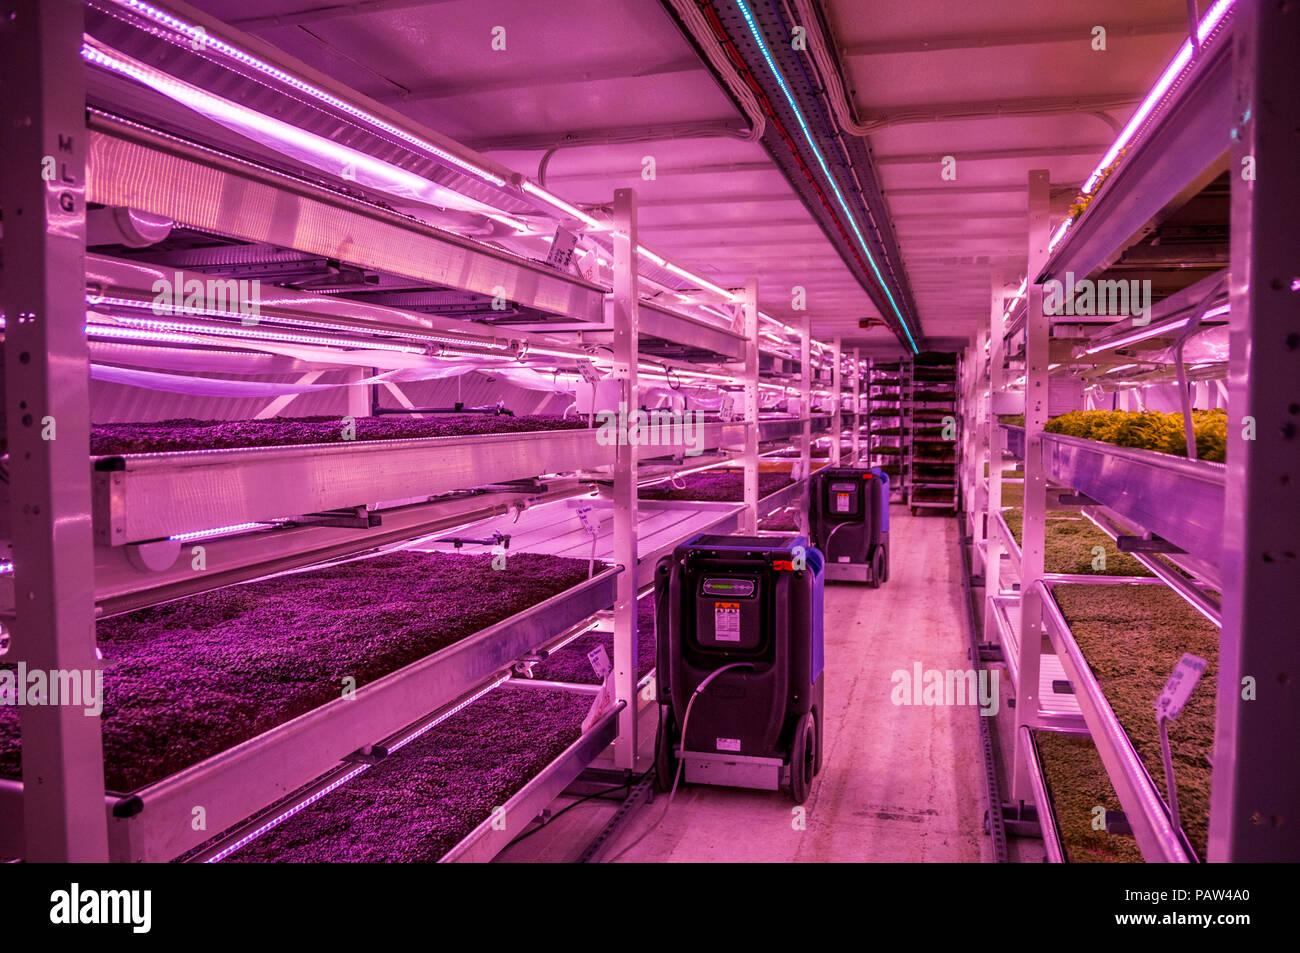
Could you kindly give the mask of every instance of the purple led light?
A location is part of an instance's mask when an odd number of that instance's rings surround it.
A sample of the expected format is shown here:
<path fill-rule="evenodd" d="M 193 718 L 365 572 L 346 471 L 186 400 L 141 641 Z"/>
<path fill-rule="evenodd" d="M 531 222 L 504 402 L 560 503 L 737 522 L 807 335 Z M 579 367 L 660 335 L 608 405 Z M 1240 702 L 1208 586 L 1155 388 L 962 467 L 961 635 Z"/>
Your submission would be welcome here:
<path fill-rule="evenodd" d="M 215 51 L 254 69 L 393 136 L 463 170 L 498 186 L 504 186 L 507 182 L 495 174 L 432 144 L 347 102 L 280 70 L 209 34 L 204 30 L 177 18 L 140 0 L 113 0 L 120 6 L 126 7 L 185 36 L 195 48 Z"/>

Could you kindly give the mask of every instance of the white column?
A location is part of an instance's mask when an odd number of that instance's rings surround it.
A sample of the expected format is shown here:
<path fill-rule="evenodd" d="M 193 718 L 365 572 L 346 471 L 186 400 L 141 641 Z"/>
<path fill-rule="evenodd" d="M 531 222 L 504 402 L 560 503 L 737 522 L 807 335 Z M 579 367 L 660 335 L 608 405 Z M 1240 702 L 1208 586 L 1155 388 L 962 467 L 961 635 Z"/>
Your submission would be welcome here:
<path fill-rule="evenodd" d="M 1300 201 L 1300 156 L 1294 131 L 1300 127 L 1300 86 L 1296 82 L 1295 50 L 1300 42 L 1300 12 L 1295 5 L 1248 0 L 1238 4 L 1233 26 L 1235 95 L 1229 167 L 1231 183 L 1230 346 L 1226 492 L 1222 559 L 1223 595 L 1208 852 L 1210 862 L 1293 862 L 1300 854 L 1300 751 L 1293 734 L 1300 721 L 1300 639 L 1295 638 L 1300 609 L 1296 534 L 1300 518 L 1300 327 L 1297 323 L 1296 252 L 1300 239 L 1295 213 Z M 1258 173 L 1249 179 L 1242 174 L 1251 163 Z M 1247 684 L 1254 684 L 1253 700 L 1247 700 Z"/>
<path fill-rule="evenodd" d="M 1046 481 L 1041 454 L 1042 435 L 1048 412 L 1049 321 L 1043 310 L 1043 289 L 1035 280 L 1047 258 L 1051 224 L 1049 172 L 1045 170 L 1029 171 L 1029 222 L 1027 303 L 1027 324 L 1025 403 L 1026 432 L 1021 571 L 1020 679 L 1016 700 L 1017 725 L 1012 797 L 1026 801 L 1034 799 L 1020 727 L 1035 727 L 1039 720 L 1039 674 L 1044 635 L 1042 600 L 1034 586 L 1044 573 L 1045 541 Z"/>
<path fill-rule="evenodd" d="M 746 439 L 743 457 L 744 467 L 744 498 L 745 508 L 741 531 L 747 535 L 757 532 L 759 413 L 758 382 L 759 374 L 758 329 L 758 281 L 750 278 L 745 285 L 743 309 L 745 344 L 744 416 L 746 423 Z"/>
<path fill-rule="evenodd" d="M 80 54 L 84 21 L 83 4 L 74 0 L 22 0 L 0 34 L 7 77 L 3 109 L 6 174 L 0 178 L 0 204 L 5 210 L 0 309 L 6 314 L 4 384 L 8 441 L 15 614 L 9 660 L 46 673 L 99 671 L 95 650 L 94 544 L 91 505 L 89 366 L 84 328 L 85 172 L 85 71 Z M 85 713 L 87 703 L 20 706 L 25 857 L 30 862 L 104 862 L 108 853 L 100 720 Z M 53 178 L 47 182 L 40 172 L 48 156 L 54 160 Z M 111 480 L 121 474 L 102 473 L 98 479 Z"/>
<path fill-rule="evenodd" d="M 990 397 L 986 411 L 986 423 L 988 428 L 989 464 L 988 489 L 985 514 L 988 529 L 985 568 L 984 640 L 989 642 L 998 641 L 998 627 L 992 600 L 1000 591 L 1003 547 L 1000 533 L 993 529 L 995 518 L 1001 511 L 1003 458 L 1006 442 L 1004 433 L 998 423 L 996 412 L 997 400 L 1004 384 L 1004 312 L 1009 286 L 1007 282 L 994 278 L 991 289 L 988 369 L 989 391 Z"/>
<path fill-rule="evenodd" d="M 832 343 L 833 363 L 831 388 L 832 396 L 832 414 L 831 429 L 832 435 L 831 464 L 838 467 L 842 462 L 841 445 L 843 422 L 841 403 L 842 395 L 842 370 L 841 366 L 842 352 L 842 340 L 841 336 L 835 336 Z"/>
<path fill-rule="evenodd" d="M 619 732 L 615 745 L 615 766 L 634 770 L 637 756 L 636 719 L 637 654 L 636 649 L 638 555 L 637 550 L 637 446 L 631 441 L 618 447 L 613 477 L 614 553 L 615 563 L 624 569 L 618 576 L 614 618 L 614 667 L 616 699 L 627 704 L 619 717 Z M 636 254 L 637 234 L 636 193 L 631 189 L 618 189 L 614 196 L 614 226 L 613 377 L 622 381 L 620 400 L 628 417 L 628 432 L 635 431 L 630 422 L 639 405 L 637 379 L 638 357 L 638 280 Z"/>
<path fill-rule="evenodd" d="M 853 466 L 861 465 L 860 442 L 861 419 L 860 415 L 861 379 L 862 375 L 859 356 L 860 350 L 855 347 L 852 351 L 852 411 L 851 462 Z"/>
<path fill-rule="evenodd" d="M 811 384 L 812 380 L 810 319 L 805 316 L 800 323 L 800 362 L 801 374 L 800 391 L 804 420 L 801 428 L 800 445 L 800 471 L 805 479 L 799 508 L 798 523 L 801 533 L 805 535 L 810 531 L 809 520 L 809 509 L 811 478 L 811 418 Z"/>

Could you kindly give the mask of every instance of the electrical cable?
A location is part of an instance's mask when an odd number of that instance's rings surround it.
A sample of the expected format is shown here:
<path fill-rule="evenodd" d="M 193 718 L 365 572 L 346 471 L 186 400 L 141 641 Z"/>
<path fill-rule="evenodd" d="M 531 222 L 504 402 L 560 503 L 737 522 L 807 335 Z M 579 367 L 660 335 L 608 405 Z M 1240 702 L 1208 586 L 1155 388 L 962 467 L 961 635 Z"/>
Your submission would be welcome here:
<path fill-rule="evenodd" d="M 610 863 L 616 862 L 642 841 L 650 832 L 662 823 L 675 797 L 684 770 L 684 760 L 679 757 L 672 786 L 660 816 L 654 823 L 647 826 L 638 837 L 610 859 Z M 713 680 L 726 671 L 738 668 L 755 668 L 752 662 L 734 662 L 714 670 L 696 688 L 688 701 L 683 717 L 681 736 L 684 749 L 689 717 L 695 700 Z M 656 739 L 656 766 L 653 770 L 657 770 L 659 745 L 669 743 L 660 730 Z"/>
<path fill-rule="evenodd" d="M 514 846 L 535 834 L 569 811 L 589 801 L 600 798 L 606 798 L 611 794 L 618 791 L 624 791 L 625 799 L 630 793 L 632 788 L 646 778 L 654 769 L 650 768 L 639 776 L 628 779 L 625 783 L 613 786 L 581 797 L 551 815 L 544 821 L 535 827 L 523 833 L 512 841 L 510 846 Z"/>
<path fill-rule="evenodd" d="M 753 91 L 737 73 L 715 37 L 711 28 L 694 0 L 667 0 L 672 8 L 711 64 L 715 72 L 739 104 L 751 126 L 745 141 L 760 142 L 766 127 L 765 113 Z"/>

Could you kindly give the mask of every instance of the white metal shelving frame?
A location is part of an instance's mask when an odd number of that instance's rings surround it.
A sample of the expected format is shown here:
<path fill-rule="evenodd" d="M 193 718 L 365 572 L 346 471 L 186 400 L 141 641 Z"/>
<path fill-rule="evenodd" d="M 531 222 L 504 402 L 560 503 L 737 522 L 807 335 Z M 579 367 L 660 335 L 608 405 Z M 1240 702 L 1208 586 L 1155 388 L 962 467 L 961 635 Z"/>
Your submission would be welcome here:
<path fill-rule="evenodd" d="M 1300 87 L 1294 81 L 1294 47 L 1300 40 L 1300 11 L 1254 0 L 1212 4 L 1194 56 L 1184 56 L 1174 82 L 1137 127 L 1124 158 L 1053 247 L 1046 174 L 1030 172 L 1029 280 L 1017 291 L 995 283 L 986 363 L 991 400 L 967 425 L 987 428 L 988 478 L 983 500 L 987 633 L 1016 624 L 1008 610 L 1019 609 L 1017 726 L 1012 795 L 1029 800 L 1044 795 L 1033 771 L 1032 731 L 1053 728 L 1042 700 L 1039 672 L 1054 657 L 1074 686 L 1085 721 L 1147 860 L 1184 861 L 1196 858 L 1101 692 L 1051 593 L 1063 581 L 1042 571 L 1048 480 L 1082 494 L 1085 514 L 1110 535 L 1147 533 L 1186 551 L 1172 558 L 1196 577 L 1191 583 L 1148 554 L 1136 554 L 1156 575 L 1145 584 L 1168 586 L 1221 627 L 1207 861 L 1293 861 L 1300 857 L 1300 830 L 1284 821 L 1300 812 L 1300 753 L 1281 739 L 1300 719 L 1300 696 L 1288 689 L 1245 701 L 1242 686 L 1260 673 L 1300 670 L 1300 645 L 1290 635 L 1300 608 L 1294 563 L 1300 515 L 1296 462 L 1299 364 L 1296 357 L 1294 252 L 1300 241 L 1293 213 L 1300 181 L 1300 154 L 1285 143 L 1300 123 Z M 1229 424 L 1227 466 L 1044 433 L 1052 372 L 1042 285 L 1050 279 L 1092 274 L 1159 217 L 1199 191 L 1227 167 L 1231 184 Z M 1001 588 L 1003 552 L 1015 549 L 1000 518 L 1003 449 L 1025 460 L 1024 547 L 1016 555 L 1020 591 Z M 1008 331 L 1025 332 L 1025 427 L 998 425 Z M 1076 349 L 1073 362 L 1122 345 L 1127 325 L 1103 330 L 1092 347 Z M 984 335 L 967 359 L 984 361 Z M 1040 655 L 1043 638 L 1050 639 L 1056 656 Z M 1242 174 L 1269 165 L 1269 176 Z M 1221 606 L 1206 590 L 1222 589 Z"/>
<path fill-rule="evenodd" d="M 907 501 L 908 493 L 906 458 L 908 432 L 906 407 L 910 362 L 904 359 L 878 362 L 873 359 L 868 364 L 865 383 L 867 406 L 867 467 L 890 468 L 891 498 Z M 881 433 L 885 430 L 898 430 L 894 434 Z M 882 452 L 882 448 L 887 448 L 894 452 Z M 883 385 L 880 381 L 896 381 Z"/>
<path fill-rule="evenodd" d="M 705 288 L 738 313 L 730 328 L 642 299 L 639 284 L 648 254 L 638 242 L 635 192 L 619 189 L 612 198 L 612 289 L 417 221 L 353 194 L 209 148 L 98 110 L 86 111 L 85 8 L 79 0 L 29 1 L 6 29 L 6 55 L 21 67 L 6 99 L 7 118 L 24 116 L 6 162 L 40 168 L 46 155 L 60 159 L 57 189 L 36 176 L 4 176 L 3 204 L 41 210 L 6 223 L 2 308 L 6 314 L 5 382 L 15 571 L 7 587 L 14 658 L 45 670 L 94 668 L 95 548 L 118 549 L 223 526 L 436 494 L 517 479 L 607 467 L 612 473 L 614 571 L 361 689 L 372 703 L 325 707 L 140 791 L 105 794 L 99 722 L 65 706 L 22 710 L 24 779 L 41 778 L 42 798 L 24 798 L 18 781 L 0 783 L 7 823 L 0 832 L 3 848 L 35 861 L 165 860 L 193 846 L 188 807 L 205 802 L 214 829 L 240 821 L 334 764 L 347 753 L 494 679 L 500 668 L 583 617 L 614 605 L 616 714 L 615 765 L 629 770 L 637 765 L 635 639 L 637 573 L 618 569 L 637 565 L 637 447 L 601 445 L 590 430 L 539 433 L 88 458 L 89 360 L 84 326 L 105 323 L 104 292 L 139 305 L 149 267 L 85 255 L 86 202 L 136 208 L 236 241 L 265 243 L 465 292 L 498 296 L 568 320 L 563 330 L 502 340 L 501 331 L 391 308 L 288 292 L 265 314 L 266 322 L 311 327 L 318 336 L 346 341 L 425 341 L 525 355 L 536 344 L 593 329 L 611 335 L 613 371 L 629 407 L 636 404 L 640 340 L 653 338 L 712 353 L 744 390 L 741 419 L 704 425 L 706 449 L 726 449 L 745 470 L 745 501 L 736 517 L 751 532 L 756 522 L 759 443 L 793 439 L 801 445 L 801 482 L 789 496 L 806 492 L 810 440 L 814 430 L 831 429 L 837 453 L 841 431 L 838 347 L 831 415 L 810 414 L 812 345 L 807 320 L 799 331 L 804 409 L 800 418 L 760 419 L 759 323 L 757 280 L 738 290 Z M 205 35 L 215 44 L 253 48 L 292 78 L 295 63 L 230 28 L 205 18 Z M 322 551 L 292 533 L 275 551 L 283 567 Z M 214 587 L 257 576 L 266 566 L 245 552 L 241 569 L 211 576 Z M 381 108 L 309 72 L 346 110 Z M 365 533 L 334 537 L 330 559 L 366 549 Z M 194 316 L 198 334 L 216 334 L 232 315 Z M 524 182 L 521 195 L 542 195 L 542 206 L 584 216 Z M 57 418 L 59 440 L 42 440 L 36 420 Z M 112 596 L 125 609 L 136 593 L 119 579 Z M 429 529 L 427 518 L 397 523 L 414 538 Z M 83 272 L 98 291 L 88 311 L 87 289 L 67 276 Z M 577 763 L 568 756 L 546 779 L 551 786 Z M 169 27 L 145 31 L 145 42 L 168 42 Z M 454 151 L 455 144 L 424 130 L 427 140 Z M 139 591 L 162 597 L 166 587 L 142 583 Z M 687 446 L 655 447 L 680 456 Z"/>
<path fill-rule="evenodd" d="M 943 420 L 935 421 L 931 416 L 947 411 L 943 416 L 951 416 L 955 430 L 961 430 L 960 404 L 961 359 L 958 355 L 949 379 L 921 381 L 917 376 L 919 368 L 945 368 L 949 365 L 923 363 L 917 354 L 911 360 L 911 385 L 908 402 L 907 467 L 910 475 L 907 502 L 914 512 L 921 509 L 947 509 L 957 511 L 960 494 L 959 470 L 960 456 L 957 433 L 951 440 L 943 438 Z M 953 462 L 935 462 L 918 453 L 923 446 L 951 444 Z M 935 475 L 933 469 L 919 470 L 919 468 L 951 467 L 951 475 Z M 937 386 L 939 393 L 952 392 L 949 398 L 921 397 L 917 395 L 933 393 Z M 934 491 L 947 491 L 947 499 L 936 499 L 928 495 Z M 936 428 L 941 430 L 938 438 L 923 432 Z"/>

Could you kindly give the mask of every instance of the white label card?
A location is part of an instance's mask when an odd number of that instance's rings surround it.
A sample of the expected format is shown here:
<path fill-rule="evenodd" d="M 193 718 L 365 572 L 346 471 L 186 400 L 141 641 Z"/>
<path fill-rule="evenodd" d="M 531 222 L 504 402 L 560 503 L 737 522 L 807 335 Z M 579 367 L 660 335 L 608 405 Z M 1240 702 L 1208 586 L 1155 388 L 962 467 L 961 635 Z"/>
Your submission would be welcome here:
<path fill-rule="evenodd" d="M 586 359 L 578 359 L 577 366 L 579 371 L 586 382 L 592 384 L 598 383 L 602 378 L 600 373 L 595 367 L 591 361 Z"/>
<path fill-rule="evenodd" d="M 1203 659 L 1186 652 L 1179 661 L 1156 701 L 1155 708 L 1157 716 L 1172 720 L 1178 717 L 1191 695 L 1201 676 L 1206 670 L 1208 663 Z"/>
<path fill-rule="evenodd" d="M 720 737 L 716 739 L 716 750 L 738 753 L 741 749 L 741 744 L 740 739 L 726 738 Z"/>
<path fill-rule="evenodd" d="M 599 529 L 599 520 L 593 516 L 593 512 L 592 507 L 586 506 L 578 509 L 577 514 L 585 531 L 593 535 L 598 535 Z"/>
<path fill-rule="evenodd" d="M 599 645 L 594 649 L 590 650 L 587 654 L 587 657 L 598 677 L 603 680 L 612 669 L 612 665 L 604 645 Z"/>
<path fill-rule="evenodd" d="M 722 398 L 719 413 L 720 418 L 724 421 L 730 421 L 734 419 L 734 412 L 735 400 L 733 395 L 724 395 Z"/>

